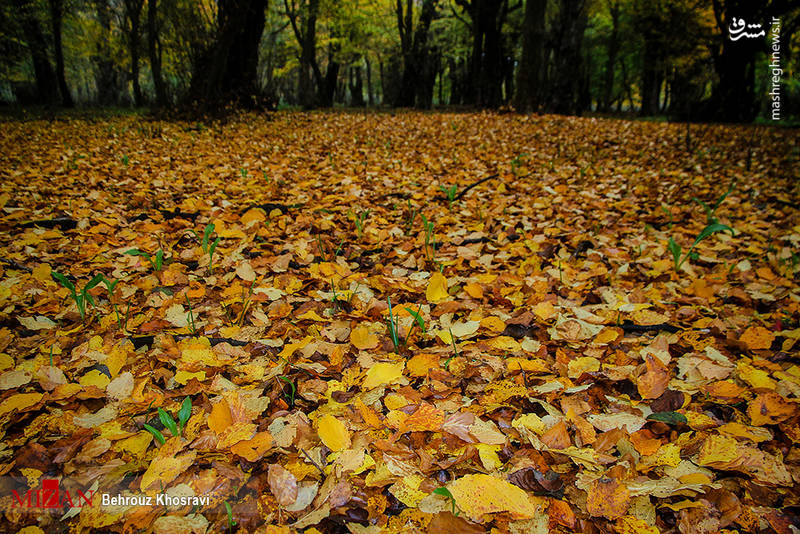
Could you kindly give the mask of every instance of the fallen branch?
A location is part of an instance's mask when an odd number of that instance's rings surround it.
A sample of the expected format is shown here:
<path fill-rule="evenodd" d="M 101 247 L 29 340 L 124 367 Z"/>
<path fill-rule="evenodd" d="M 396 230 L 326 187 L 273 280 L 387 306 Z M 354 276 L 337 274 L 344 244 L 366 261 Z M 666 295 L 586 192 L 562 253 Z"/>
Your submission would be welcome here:
<path fill-rule="evenodd" d="M 458 200 L 462 198 L 468 191 L 480 184 L 492 179 L 498 178 L 500 174 L 496 173 L 495 174 L 485 177 L 471 184 L 464 189 L 455 196 L 453 200 Z"/>

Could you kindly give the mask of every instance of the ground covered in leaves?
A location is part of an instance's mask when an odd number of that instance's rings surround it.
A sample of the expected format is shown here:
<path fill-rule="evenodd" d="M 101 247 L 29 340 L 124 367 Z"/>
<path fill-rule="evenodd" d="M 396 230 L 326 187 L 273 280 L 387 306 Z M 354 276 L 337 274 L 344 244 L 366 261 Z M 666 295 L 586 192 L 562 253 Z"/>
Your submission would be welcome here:
<path fill-rule="evenodd" d="M 800 239 L 797 130 L 487 114 L 281 113 L 239 116 L 224 123 L 162 123 L 143 117 L 0 121 L 0 496 L 3 530 L 153 532 L 484 532 L 797 532 L 800 503 L 800 342 Z M 27 509 L 17 496 L 58 478 L 62 496 L 95 491 L 91 505 Z M 145 495 L 185 499 L 175 504 L 130 504 Z M 704 228 L 733 229 L 713 232 L 690 249 Z M 103 504 L 101 495 L 124 499 Z"/>

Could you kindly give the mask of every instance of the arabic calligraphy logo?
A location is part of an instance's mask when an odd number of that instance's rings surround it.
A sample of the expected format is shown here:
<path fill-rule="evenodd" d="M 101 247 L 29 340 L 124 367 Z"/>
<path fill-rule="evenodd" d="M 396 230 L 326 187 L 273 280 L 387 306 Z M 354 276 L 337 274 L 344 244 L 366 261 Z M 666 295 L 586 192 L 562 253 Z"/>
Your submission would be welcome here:
<path fill-rule="evenodd" d="M 732 41 L 736 41 L 743 37 L 752 38 L 764 37 L 766 35 L 761 24 L 747 24 L 743 19 L 734 17 L 730 26 L 729 27 L 729 36 Z M 744 30 L 761 30 L 756 32 L 751 33 Z"/>

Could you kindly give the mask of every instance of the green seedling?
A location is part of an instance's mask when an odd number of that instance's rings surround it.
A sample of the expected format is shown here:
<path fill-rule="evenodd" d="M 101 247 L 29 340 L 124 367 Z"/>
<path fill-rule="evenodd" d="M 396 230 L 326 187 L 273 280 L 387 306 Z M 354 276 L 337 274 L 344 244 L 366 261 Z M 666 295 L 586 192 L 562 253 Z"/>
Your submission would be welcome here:
<path fill-rule="evenodd" d="M 290 389 L 290 393 L 287 395 L 284 391 L 284 394 L 289 402 L 290 407 L 294 406 L 296 390 L 296 387 L 289 377 L 282 375 L 277 377 L 280 380 L 284 382 L 289 385 Z"/>
<path fill-rule="evenodd" d="M 671 211 L 664 206 L 660 206 L 661 210 L 667 215 L 669 219 L 668 228 L 670 230 L 672 230 L 673 224 L 673 219 Z"/>
<path fill-rule="evenodd" d="M 409 219 L 406 224 L 406 230 L 405 234 L 408 235 L 410 234 L 413 228 L 413 224 L 417 214 L 417 210 L 416 207 L 412 207 L 410 200 L 407 200 L 408 209 L 410 213 Z"/>
<path fill-rule="evenodd" d="M 104 274 L 99 274 L 92 278 L 84 287 L 81 291 L 77 291 L 77 287 L 62 274 L 57 272 L 52 273 L 53 278 L 70 291 L 71 296 L 75 302 L 82 320 L 86 319 L 86 302 L 95 307 L 94 300 L 88 292 L 102 282 L 104 278 Z"/>
<path fill-rule="evenodd" d="M 195 230 L 189 230 L 200 242 L 202 251 L 209 256 L 209 273 L 213 273 L 213 256 L 216 248 L 220 240 L 219 236 L 212 242 L 210 242 L 210 237 L 215 229 L 214 223 L 209 223 L 206 225 L 202 239 Z"/>
<path fill-rule="evenodd" d="M 457 189 L 457 184 L 453 184 L 450 188 L 440 185 L 439 188 L 444 194 L 448 200 L 448 208 L 452 210 L 452 205 L 456 197 Z"/>
<path fill-rule="evenodd" d="M 707 221 L 709 225 L 719 222 L 715 215 L 716 211 L 724 201 L 730 193 L 734 191 L 736 184 L 734 180 L 731 184 L 726 192 L 720 196 L 714 204 L 710 206 L 703 201 L 692 196 L 692 200 L 701 205 L 706 213 Z"/>
<path fill-rule="evenodd" d="M 512 174 L 517 175 L 520 167 L 522 166 L 524 158 L 527 156 L 527 153 L 520 153 L 512 159 L 510 163 Z"/>
<path fill-rule="evenodd" d="M 111 302 L 116 318 L 118 326 L 121 331 L 123 326 L 116 303 L 114 301 L 114 290 L 119 281 L 120 280 L 116 280 L 112 281 L 107 278 L 103 275 L 100 276 L 103 276 L 102 281 L 106 288 L 109 295 L 109 301 Z"/>
<path fill-rule="evenodd" d="M 127 167 L 129 164 L 129 158 L 127 155 L 123 155 L 121 159 L 123 164 L 123 165 Z"/>
<path fill-rule="evenodd" d="M 247 169 L 243 168 L 240 168 L 240 171 L 242 178 L 247 178 L 248 174 L 248 173 Z"/>
<path fill-rule="evenodd" d="M 162 267 L 163 267 L 164 253 L 162 249 L 158 249 L 153 257 L 148 253 L 139 249 L 130 249 L 123 254 L 134 256 L 144 257 L 149 263 L 154 271 L 161 271 Z"/>
<path fill-rule="evenodd" d="M 184 294 L 188 310 L 188 319 L 190 327 L 190 332 L 193 336 L 196 335 L 196 328 L 192 308 L 188 298 L 188 294 Z"/>
<path fill-rule="evenodd" d="M 733 229 L 726 225 L 714 222 L 708 225 L 700 232 L 688 251 L 681 259 L 682 248 L 671 236 L 668 243 L 668 248 L 673 258 L 675 272 L 679 271 L 681 267 L 690 257 L 694 258 L 697 257 L 693 255 L 695 247 L 702 241 L 715 233 L 728 231 L 733 236 Z"/>
<path fill-rule="evenodd" d="M 455 499 L 451 492 L 445 487 L 439 487 L 434 489 L 432 493 L 444 496 L 448 498 L 451 504 L 452 508 L 452 514 L 457 517 L 459 513 L 456 509 Z"/>
<path fill-rule="evenodd" d="M 162 408 L 158 408 L 158 413 L 159 419 L 163 426 L 169 430 L 173 437 L 181 436 L 186 423 L 190 419 L 192 405 L 190 397 L 186 397 L 182 403 L 178 413 L 178 422 L 176 423 L 172 416 L 168 412 Z M 143 424 L 144 428 L 153 435 L 162 446 L 166 441 L 162 432 L 148 424 Z"/>
<path fill-rule="evenodd" d="M 434 261 L 435 255 L 435 246 L 434 223 L 426 218 L 424 214 L 420 214 L 423 222 L 426 255 L 430 261 Z"/>
<path fill-rule="evenodd" d="M 225 501 L 225 506 L 227 514 L 227 521 L 229 531 L 232 528 L 237 525 L 237 522 L 233 519 L 232 510 L 231 506 L 229 502 Z"/>
<path fill-rule="evenodd" d="M 416 323 L 424 334 L 426 331 L 425 326 L 424 319 L 419 312 L 420 312 L 422 304 L 420 304 L 416 312 L 410 308 L 406 307 L 405 308 L 411 315 L 415 320 Z"/>
<path fill-rule="evenodd" d="M 182 403 L 181 407 L 178 413 L 179 434 L 182 434 L 182 432 L 191 415 L 192 403 L 190 397 L 187 396 Z"/>
<path fill-rule="evenodd" d="M 452 333 L 452 329 L 450 327 L 449 331 L 451 339 L 451 342 L 454 353 L 451 357 L 446 360 L 445 364 L 445 368 L 449 371 L 449 365 L 452 360 L 454 357 L 458 357 L 459 355 L 457 347 L 455 343 L 455 339 Z"/>
<path fill-rule="evenodd" d="M 400 344 L 398 332 L 398 326 L 397 319 L 393 315 L 392 311 L 391 298 L 387 296 L 387 300 L 389 308 L 389 317 L 387 323 L 389 329 L 390 337 L 392 341 L 394 346 L 395 352 L 399 354 Z"/>
<path fill-rule="evenodd" d="M 370 213 L 370 209 L 366 209 L 368 210 L 361 211 L 357 216 L 353 215 L 354 220 L 359 238 L 363 236 L 364 224 Z"/>
<path fill-rule="evenodd" d="M 160 445 L 164 445 L 166 441 L 162 433 L 157 429 L 146 423 L 142 426 L 155 437 L 154 438 Z"/>

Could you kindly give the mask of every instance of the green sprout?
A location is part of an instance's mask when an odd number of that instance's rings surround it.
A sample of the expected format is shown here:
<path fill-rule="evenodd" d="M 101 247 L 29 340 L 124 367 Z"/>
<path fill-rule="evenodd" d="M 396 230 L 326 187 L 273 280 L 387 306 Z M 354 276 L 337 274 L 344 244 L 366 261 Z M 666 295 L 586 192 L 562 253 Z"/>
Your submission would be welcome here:
<path fill-rule="evenodd" d="M 153 257 L 148 253 L 139 249 L 135 248 L 127 251 L 123 254 L 134 256 L 144 257 L 149 263 L 154 271 L 161 271 L 163 265 L 164 255 L 164 251 L 160 248 Z"/>
<path fill-rule="evenodd" d="M 229 530 L 233 528 L 233 527 L 237 525 L 237 523 L 233 518 L 232 510 L 231 506 L 228 501 L 225 501 L 225 506 L 227 514 L 227 518 L 228 528 Z"/>
<path fill-rule="evenodd" d="M 458 357 L 459 355 L 457 347 L 455 343 L 455 339 L 452 333 L 452 329 L 450 327 L 449 329 L 450 336 L 451 338 L 451 342 L 454 353 L 452 356 L 445 361 L 445 367 L 449 372 L 449 365 L 452 360 L 454 357 Z"/>
<path fill-rule="evenodd" d="M 360 211 L 357 216 L 353 215 L 354 220 L 359 238 L 363 237 L 364 224 L 370 213 L 370 209 Z"/>
<path fill-rule="evenodd" d="M 54 271 L 51 276 L 64 287 L 69 290 L 72 298 L 75 302 L 82 320 L 86 319 L 86 302 L 95 307 L 94 300 L 88 292 L 102 282 L 104 278 L 104 274 L 99 274 L 94 277 L 85 285 L 81 291 L 77 291 L 77 287 L 62 274 Z"/>
<path fill-rule="evenodd" d="M 435 244 L 434 225 L 433 221 L 428 221 L 424 214 L 420 214 L 423 222 L 426 255 L 427 255 L 429 260 L 434 261 L 435 255 Z"/>
<path fill-rule="evenodd" d="M 200 242 L 201 248 L 205 254 L 209 255 L 209 273 L 213 273 L 213 256 L 221 237 L 217 237 L 213 242 L 209 243 L 211 234 L 215 231 L 215 227 L 214 223 L 208 223 L 204 230 L 204 233 L 202 238 L 193 230 L 189 230 Z"/>
<path fill-rule="evenodd" d="M 668 248 L 672 255 L 674 264 L 675 271 L 677 272 L 688 258 L 693 257 L 695 247 L 703 240 L 718 232 L 729 232 L 732 236 L 734 232 L 732 228 L 723 224 L 715 222 L 708 225 L 700 232 L 688 251 L 681 259 L 682 248 L 671 236 L 669 239 Z"/>
<path fill-rule="evenodd" d="M 711 225 L 711 224 L 719 222 L 715 215 L 716 211 L 724 201 L 734 190 L 737 182 L 733 181 L 726 192 L 720 196 L 714 204 L 710 206 L 703 201 L 692 196 L 692 200 L 701 205 L 706 213 L 707 220 L 707 224 Z"/>
<path fill-rule="evenodd" d="M 452 507 L 452 511 L 453 515 L 457 517 L 459 513 L 456 509 L 455 499 L 451 492 L 445 487 L 439 487 L 434 489 L 432 493 L 434 494 L 441 495 L 447 497 L 450 501 Z"/>
<path fill-rule="evenodd" d="M 289 402 L 289 405 L 293 407 L 295 401 L 296 387 L 289 377 L 282 375 L 276 377 L 290 386 L 290 393 L 287 395 L 285 392 L 284 394 Z"/>
<path fill-rule="evenodd" d="M 247 169 L 243 168 L 240 168 L 240 173 L 242 177 L 243 178 L 247 178 L 248 174 L 248 173 Z"/>
<path fill-rule="evenodd" d="M 186 423 L 190 419 L 192 405 L 190 397 L 186 397 L 182 403 L 178 413 L 178 422 L 176 423 L 172 416 L 168 412 L 162 408 L 158 408 L 158 413 L 159 419 L 163 426 L 169 430 L 173 437 L 181 436 Z M 163 446 L 166 441 L 162 432 L 148 424 L 144 424 L 143 427 L 154 436 L 155 439 Z"/>
<path fill-rule="evenodd" d="M 387 300 L 389 308 L 389 317 L 387 323 L 389 329 L 390 337 L 392 341 L 394 346 L 395 352 L 399 354 L 400 343 L 398 333 L 398 326 L 397 319 L 393 315 L 392 311 L 391 298 L 387 296 Z"/>
<path fill-rule="evenodd" d="M 452 186 L 448 187 L 441 185 L 440 184 L 439 188 L 444 194 L 448 200 L 448 205 L 449 209 L 452 209 L 452 205 L 456 197 L 457 189 L 457 184 L 453 184 Z"/>
<path fill-rule="evenodd" d="M 416 207 L 412 207 L 410 200 L 407 200 L 408 207 L 410 214 L 408 221 L 406 224 L 406 230 L 405 234 L 408 235 L 410 234 L 413 228 L 413 224 L 417 214 L 417 210 Z"/>
<path fill-rule="evenodd" d="M 196 335 L 196 329 L 193 312 L 187 294 L 184 294 L 188 310 L 188 317 L 190 328 L 190 332 L 193 336 Z"/>
<path fill-rule="evenodd" d="M 120 280 L 116 280 L 112 281 L 107 278 L 102 274 L 102 282 L 105 286 L 109 295 L 109 300 L 111 303 L 116 316 L 118 328 L 122 329 L 123 324 L 122 323 L 116 303 L 114 301 L 114 290 L 119 281 Z"/>
<path fill-rule="evenodd" d="M 512 174 L 517 175 L 520 167 L 522 166 L 524 159 L 527 155 L 527 153 L 521 153 L 511 159 L 510 163 Z"/>

